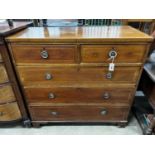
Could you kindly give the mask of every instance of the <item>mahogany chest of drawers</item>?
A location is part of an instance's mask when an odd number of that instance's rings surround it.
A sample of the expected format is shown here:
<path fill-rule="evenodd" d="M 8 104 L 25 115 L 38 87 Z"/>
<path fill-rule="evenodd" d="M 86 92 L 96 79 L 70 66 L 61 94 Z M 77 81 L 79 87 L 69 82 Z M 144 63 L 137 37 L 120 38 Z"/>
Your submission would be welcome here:
<path fill-rule="evenodd" d="M 26 123 L 30 122 L 27 115 L 24 104 L 21 92 L 20 91 L 14 69 L 13 68 L 5 39 L 5 37 L 7 37 L 10 35 L 20 31 L 21 30 L 27 27 L 32 23 L 29 22 L 15 22 L 14 21 L 13 26 L 9 27 L 8 23 L 0 23 L 0 124 L 11 124 L 11 123 L 23 120 Z"/>
<path fill-rule="evenodd" d="M 99 122 L 116 123 L 120 125 L 124 125 L 128 122 L 128 117 L 134 96 L 148 50 L 152 38 L 149 36 L 135 29 L 128 26 L 106 26 L 104 27 L 49 27 L 45 28 L 41 27 L 35 27 L 29 28 L 12 36 L 7 38 L 10 50 L 18 78 L 20 82 L 33 125 L 35 126 L 43 123 L 54 122 Z"/>

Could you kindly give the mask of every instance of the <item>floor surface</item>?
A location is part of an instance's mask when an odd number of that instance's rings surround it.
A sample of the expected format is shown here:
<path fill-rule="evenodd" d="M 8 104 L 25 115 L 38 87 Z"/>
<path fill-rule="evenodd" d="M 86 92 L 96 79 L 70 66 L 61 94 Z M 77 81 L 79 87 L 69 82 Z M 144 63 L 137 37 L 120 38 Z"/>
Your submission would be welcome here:
<path fill-rule="evenodd" d="M 124 128 L 118 128 L 117 126 L 111 125 L 51 125 L 45 126 L 47 125 L 42 126 L 39 128 L 24 128 L 21 126 L 20 125 L 12 127 L 0 127 L 0 135 L 141 135 L 142 133 L 141 129 L 137 121 L 134 116 L 132 116 L 129 122 L 128 126 L 127 126 Z"/>

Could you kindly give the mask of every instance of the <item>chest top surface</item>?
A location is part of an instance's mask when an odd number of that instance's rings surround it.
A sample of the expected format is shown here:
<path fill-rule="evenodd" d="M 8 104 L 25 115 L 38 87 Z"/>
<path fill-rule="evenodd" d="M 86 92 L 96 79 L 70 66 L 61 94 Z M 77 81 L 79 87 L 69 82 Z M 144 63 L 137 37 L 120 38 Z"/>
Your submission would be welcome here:
<path fill-rule="evenodd" d="M 129 26 L 87 26 L 83 27 L 30 27 L 7 38 L 6 40 L 9 42 L 58 42 L 80 42 L 89 42 L 102 41 L 106 42 L 115 41 L 133 41 L 144 42 L 148 42 L 152 41 L 152 37 L 144 33 Z"/>

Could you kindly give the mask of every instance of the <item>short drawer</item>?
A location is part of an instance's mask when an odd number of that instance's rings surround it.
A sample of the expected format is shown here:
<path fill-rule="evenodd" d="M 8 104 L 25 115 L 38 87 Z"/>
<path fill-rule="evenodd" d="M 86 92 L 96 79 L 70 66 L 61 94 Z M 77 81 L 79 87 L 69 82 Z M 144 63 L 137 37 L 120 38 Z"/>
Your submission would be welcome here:
<path fill-rule="evenodd" d="M 72 45 L 55 45 L 51 46 L 47 45 L 12 45 L 12 49 L 14 60 L 15 58 L 16 63 L 75 63 L 76 61 L 76 56 L 77 50 L 76 46 Z"/>
<path fill-rule="evenodd" d="M 97 106 L 90 106 L 84 105 L 86 106 L 64 106 L 66 107 L 58 106 L 39 107 L 29 107 L 31 118 L 32 116 L 32 121 L 57 121 L 62 122 L 60 121 L 70 122 L 74 121 L 75 122 L 105 122 L 122 121 L 126 120 L 126 117 L 129 111 L 127 107 L 123 107 Z"/>
<path fill-rule="evenodd" d="M 117 87 L 103 88 L 84 88 L 64 87 L 60 87 L 58 88 L 51 87 L 47 88 L 25 88 L 25 92 L 29 104 L 34 103 L 38 104 L 37 103 L 39 102 L 43 104 L 44 105 L 47 103 L 53 104 L 64 103 L 78 103 L 76 104 L 87 103 L 91 104 L 96 103 L 100 103 L 114 105 L 129 105 L 129 101 L 132 96 L 134 91 L 133 88 L 121 88 Z"/>
<path fill-rule="evenodd" d="M 144 45 L 83 45 L 81 48 L 81 61 L 85 63 L 107 63 L 112 62 L 108 59 L 110 58 L 109 55 L 112 50 L 116 51 L 117 55 L 114 60 L 115 63 L 139 63 L 143 61 L 146 49 L 146 46 Z"/>
<path fill-rule="evenodd" d="M 3 105 L 0 104 L 0 121 L 10 121 L 17 120 L 21 118 L 21 114 L 19 110 L 19 108 L 16 102 L 12 102 L 14 103 L 1 104 Z"/>
<path fill-rule="evenodd" d="M 2 56 L 0 52 L 0 62 L 3 62 Z"/>
<path fill-rule="evenodd" d="M 140 71 L 140 67 L 123 67 L 117 66 L 115 67 L 115 71 L 109 75 L 108 66 L 104 67 L 46 67 L 38 66 L 32 67 L 28 66 L 26 67 L 18 66 L 18 70 L 20 78 L 24 86 L 25 85 L 46 84 L 48 85 L 53 83 L 62 82 L 66 82 L 71 83 L 69 82 L 82 83 L 88 82 L 90 83 L 94 83 L 98 82 L 103 83 L 103 82 L 110 83 L 118 82 L 125 83 L 134 83 L 137 81 L 139 72 Z"/>
<path fill-rule="evenodd" d="M 8 85 L 4 85 L 0 86 L 0 104 L 3 103 L 11 102 L 16 101 L 16 99 L 11 85 L 7 84 Z"/>
<path fill-rule="evenodd" d="M 6 69 L 4 65 L 2 64 L 0 64 L 0 84 L 5 83 L 9 81 Z"/>

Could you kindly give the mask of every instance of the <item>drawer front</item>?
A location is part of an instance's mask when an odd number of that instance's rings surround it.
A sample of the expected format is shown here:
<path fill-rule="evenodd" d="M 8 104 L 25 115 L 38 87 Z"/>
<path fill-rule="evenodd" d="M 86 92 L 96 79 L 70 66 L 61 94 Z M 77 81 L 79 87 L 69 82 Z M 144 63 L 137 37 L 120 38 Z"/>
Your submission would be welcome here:
<path fill-rule="evenodd" d="M 37 104 L 38 102 L 45 103 L 51 103 L 52 106 L 52 104 L 61 103 L 102 103 L 106 103 L 114 105 L 119 104 L 125 105 L 129 105 L 129 101 L 132 96 L 133 92 L 133 88 L 75 88 L 63 87 L 55 88 L 51 87 L 49 88 L 25 88 L 25 93 L 27 97 L 28 102 L 31 103 L 35 103 Z"/>
<path fill-rule="evenodd" d="M 0 86 L 0 104 L 3 103 L 11 102 L 16 101 L 14 93 L 11 85 L 2 85 L 4 86 Z"/>
<path fill-rule="evenodd" d="M 81 47 L 81 56 L 82 62 L 87 63 L 108 63 L 110 62 L 109 57 L 109 53 L 111 50 L 115 50 L 117 52 L 117 56 L 115 58 L 114 62 L 117 63 L 139 63 L 143 61 L 146 49 L 146 46 L 142 45 L 94 45 L 86 45 Z"/>
<path fill-rule="evenodd" d="M 126 120 L 126 116 L 128 113 L 128 108 L 124 107 L 120 107 L 98 106 L 88 106 L 84 105 L 86 106 L 67 106 L 63 107 L 59 106 L 38 107 L 29 107 L 32 119 L 32 121 L 70 121 L 83 122 L 87 121 L 90 122 L 97 121 L 101 122 L 117 121 L 121 121 Z"/>
<path fill-rule="evenodd" d="M 99 82 L 104 83 L 102 82 L 111 83 L 115 82 L 128 83 L 134 83 L 137 81 L 139 72 L 140 71 L 140 67 L 115 67 L 115 71 L 111 74 L 109 76 L 108 67 L 79 67 L 81 68 L 73 67 L 27 67 L 23 67 L 19 66 L 18 69 L 18 70 L 22 83 L 27 85 L 28 83 L 29 85 L 36 84 L 49 84 L 56 83 L 61 81 L 68 82 L 83 83 L 88 82 L 93 83 Z"/>
<path fill-rule="evenodd" d="M 21 118 L 21 116 L 18 106 L 16 102 L 12 102 L 14 103 L 11 103 L 0 105 L 0 121 L 7 121 L 16 120 Z"/>
<path fill-rule="evenodd" d="M 0 62 L 3 62 L 1 52 L 0 54 Z"/>
<path fill-rule="evenodd" d="M 5 83 L 9 81 L 8 77 L 7 72 L 4 65 L 2 64 L 0 64 L 0 84 L 3 83 Z"/>
<path fill-rule="evenodd" d="M 46 46 L 40 45 L 33 45 L 29 46 L 23 45 L 13 45 L 12 48 L 13 54 L 14 60 L 15 58 L 16 63 L 75 63 L 76 61 L 76 53 L 77 51 L 76 46 L 72 45 L 68 45 L 60 46 L 62 45 L 56 46 L 50 46 L 44 45 Z"/>

